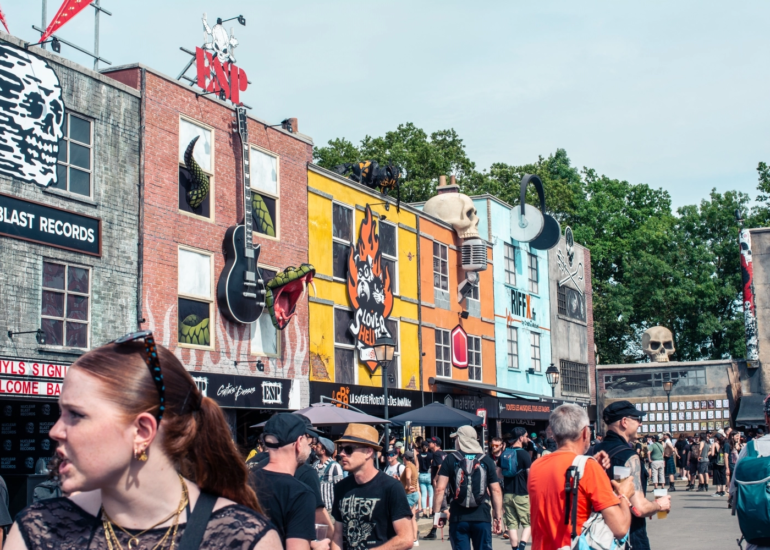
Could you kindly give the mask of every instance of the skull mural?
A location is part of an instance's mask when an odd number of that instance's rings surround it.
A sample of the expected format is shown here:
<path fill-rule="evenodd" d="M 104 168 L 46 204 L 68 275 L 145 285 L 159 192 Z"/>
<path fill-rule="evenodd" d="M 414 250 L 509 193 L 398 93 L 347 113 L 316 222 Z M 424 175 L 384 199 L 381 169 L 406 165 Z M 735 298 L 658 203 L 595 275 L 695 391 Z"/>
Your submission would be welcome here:
<path fill-rule="evenodd" d="M 649 329 L 643 333 L 642 344 L 644 353 L 650 357 L 652 362 L 668 362 L 670 357 L 676 351 L 674 346 L 673 335 L 670 330 L 664 327 L 657 326 Z"/>
<path fill-rule="evenodd" d="M 0 43 L 0 172 L 18 179 L 46 187 L 57 183 L 57 160 L 60 140 L 63 135 L 64 113 L 65 109 L 58 77 L 46 61 L 24 50 Z"/>
<path fill-rule="evenodd" d="M 231 26 L 229 37 L 219 18 L 213 28 L 209 27 L 206 14 L 204 12 L 202 20 L 204 29 L 204 41 L 203 49 L 210 52 L 216 56 L 220 63 L 235 63 L 234 49 L 238 44 L 238 40 L 234 37 L 234 33 Z"/>
<path fill-rule="evenodd" d="M 462 239 L 479 238 L 478 228 L 479 220 L 476 209 L 472 201 L 467 195 L 460 193 L 453 175 L 450 185 L 445 185 L 445 177 L 441 175 L 437 195 L 428 200 L 423 207 L 423 211 L 452 225 L 458 236 Z"/>
<path fill-rule="evenodd" d="M 35 465 L 34 462 L 34 458 L 32 457 L 27 457 L 25 460 L 25 467 L 28 469 L 33 469 Z"/>

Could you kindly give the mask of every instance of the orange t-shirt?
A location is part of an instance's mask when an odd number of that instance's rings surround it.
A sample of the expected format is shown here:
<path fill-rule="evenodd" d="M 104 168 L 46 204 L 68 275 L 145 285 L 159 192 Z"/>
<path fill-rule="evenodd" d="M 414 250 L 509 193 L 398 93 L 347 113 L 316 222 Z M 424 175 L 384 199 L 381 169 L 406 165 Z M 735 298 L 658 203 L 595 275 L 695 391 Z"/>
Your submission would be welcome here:
<path fill-rule="evenodd" d="M 532 550 L 554 550 L 569 545 L 571 541 L 571 526 L 564 523 L 565 501 L 565 478 L 567 469 L 571 466 L 576 454 L 568 451 L 556 451 L 540 458 L 532 464 L 528 479 L 532 535 Z M 588 460 L 579 485 L 578 510 L 578 536 L 581 532 L 583 523 L 588 519 L 591 511 L 600 511 L 611 506 L 619 504 L 619 499 L 613 492 L 609 479 L 602 467 L 594 460 Z"/>

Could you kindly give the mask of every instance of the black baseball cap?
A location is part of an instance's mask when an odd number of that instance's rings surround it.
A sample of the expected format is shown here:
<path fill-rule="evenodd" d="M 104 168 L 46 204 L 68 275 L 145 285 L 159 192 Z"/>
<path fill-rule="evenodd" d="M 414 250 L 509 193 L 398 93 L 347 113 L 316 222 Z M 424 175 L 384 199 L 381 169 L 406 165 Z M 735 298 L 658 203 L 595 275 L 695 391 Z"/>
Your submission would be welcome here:
<path fill-rule="evenodd" d="M 605 408 L 603 412 L 603 419 L 606 424 L 611 424 L 623 418 L 628 417 L 634 418 L 641 421 L 642 418 L 647 415 L 640 411 L 629 401 L 622 400 L 614 402 Z"/>
<path fill-rule="evenodd" d="M 440 447 L 442 443 L 442 439 L 436 436 L 434 436 L 427 439 L 426 442 L 431 443 L 433 443 Z"/>
<path fill-rule="evenodd" d="M 279 448 L 295 442 L 301 435 L 307 435 L 310 437 L 320 437 L 308 419 L 302 415 L 287 413 L 277 413 L 270 418 L 265 425 L 263 435 L 264 443 L 266 447 L 273 448 Z M 276 441 L 272 442 L 268 442 L 264 436 L 272 436 Z"/>

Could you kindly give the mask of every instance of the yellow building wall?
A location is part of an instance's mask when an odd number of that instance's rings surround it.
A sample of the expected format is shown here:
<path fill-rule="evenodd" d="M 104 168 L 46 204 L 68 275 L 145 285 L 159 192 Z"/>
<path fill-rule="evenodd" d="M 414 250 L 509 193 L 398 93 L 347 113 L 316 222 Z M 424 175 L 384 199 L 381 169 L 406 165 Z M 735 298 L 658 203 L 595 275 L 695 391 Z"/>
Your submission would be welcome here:
<path fill-rule="evenodd" d="M 315 283 L 318 294 L 310 299 L 310 381 L 335 382 L 334 355 L 334 305 L 351 308 L 346 283 L 332 280 L 333 269 L 332 234 L 332 203 L 336 201 L 354 209 L 354 244 L 365 213 L 364 209 L 367 203 L 371 205 L 384 201 L 379 193 L 371 193 L 310 170 L 308 174 L 308 203 L 309 261 L 317 269 Z M 372 206 L 373 213 L 385 216 L 388 222 L 413 228 L 413 232 L 398 225 L 398 283 L 390 319 L 404 318 L 415 322 L 409 322 L 402 319 L 399 323 L 400 378 L 398 384 L 399 388 L 420 390 L 419 368 L 420 350 L 418 343 L 418 305 L 401 298 L 411 299 L 416 302 L 418 289 L 416 215 L 403 209 L 399 213 L 393 205 L 387 212 L 383 205 Z M 356 384 L 379 387 L 383 384 L 379 369 L 372 376 L 366 366 L 358 362 Z M 312 191 L 317 189 L 324 195 Z"/>

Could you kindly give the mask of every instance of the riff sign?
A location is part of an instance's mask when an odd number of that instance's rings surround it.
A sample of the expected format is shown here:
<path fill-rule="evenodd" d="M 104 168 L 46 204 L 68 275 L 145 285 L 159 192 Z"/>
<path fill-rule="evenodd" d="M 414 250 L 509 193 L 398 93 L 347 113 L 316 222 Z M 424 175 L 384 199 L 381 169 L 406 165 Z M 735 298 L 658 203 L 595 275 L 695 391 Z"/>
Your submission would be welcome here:
<path fill-rule="evenodd" d="M 101 220 L 38 203 L 0 194 L 0 235 L 90 255 L 101 256 Z"/>

